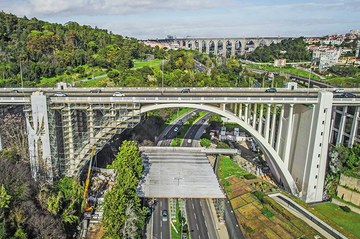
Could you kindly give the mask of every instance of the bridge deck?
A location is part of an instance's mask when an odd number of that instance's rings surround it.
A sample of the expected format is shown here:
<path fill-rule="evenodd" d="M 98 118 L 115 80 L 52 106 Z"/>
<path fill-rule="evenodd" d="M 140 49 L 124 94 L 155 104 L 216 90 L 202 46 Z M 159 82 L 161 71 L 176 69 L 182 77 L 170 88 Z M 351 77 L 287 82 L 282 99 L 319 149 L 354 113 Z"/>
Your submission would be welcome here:
<path fill-rule="evenodd" d="M 219 184 L 205 153 L 198 152 L 170 151 L 166 151 L 162 150 L 156 151 L 151 150 L 151 152 L 144 151 L 146 160 L 145 167 L 145 177 L 138 189 L 138 194 L 143 197 L 154 198 L 225 198 L 220 188 Z"/>

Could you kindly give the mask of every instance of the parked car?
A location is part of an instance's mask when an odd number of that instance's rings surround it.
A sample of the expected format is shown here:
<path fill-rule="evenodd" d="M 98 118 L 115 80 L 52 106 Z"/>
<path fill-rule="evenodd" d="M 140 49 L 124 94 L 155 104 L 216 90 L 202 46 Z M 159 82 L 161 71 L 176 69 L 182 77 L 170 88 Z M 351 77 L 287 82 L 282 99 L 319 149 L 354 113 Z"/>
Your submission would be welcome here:
<path fill-rule="evenodd" d="M 126 95 L 123 93 L 119 92 L 115 92 L 114 94 L 113 92 L 113 96 L 118 97 L 123 97 Z"/>
<path fill-rule="evenodd" d="M 162 221 L 168 221 L 168 214 L 167 210 L 163 210 L 162 213 Z"/>
<path fill-rule="evenodd" d="M 187 142 L 188 143 L 190 144 L 192 141 L 192 139 L 188 139 Z"/>
<path fill-rule="evenodd" d="M 346 91 L 342 88 L 337 88 L 339 89 L 335 89 L 334 92 L 335 93 L 343 93 Z"/>
<path fill-rule="evenodd" d="M 277 92 L 276 88 L 269 88 L 265 90 L 265 92 L 270 93 L 276 93 Z"/>
<path fill-rule="evenodd" d="M 356 95 L 352 93 L 348 92 L 344 92 L 346 93 L 342 93 L 341 95 L 336 95 L 333 97 L 338 98 L 356 98 Z"/>
<path fill-rule="evenodd" d="M 190 89 L 186 88 L 188 89 L 183 89 L 182 88 L 181 93 L 190 93 Z"/>
<path fill-rule="evenodd" d="M 53 94 L 55 95 L 53 96 L 60 97 L 64 97 L 68 95 L 62 92 L 57 92 Z"/>
<path fill-rule="evenodd" d="M 89 91 L 92 93 L 101 93 L 101 89 L 93 89 Z"/>

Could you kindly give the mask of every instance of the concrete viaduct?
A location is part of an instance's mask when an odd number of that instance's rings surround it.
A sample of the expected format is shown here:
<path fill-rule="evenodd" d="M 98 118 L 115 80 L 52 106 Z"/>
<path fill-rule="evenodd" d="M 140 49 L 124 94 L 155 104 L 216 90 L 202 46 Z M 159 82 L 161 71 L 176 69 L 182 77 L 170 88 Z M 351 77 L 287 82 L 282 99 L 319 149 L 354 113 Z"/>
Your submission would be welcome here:
<path fill-rule="evenodd" d="M 165 39 L 153 39 L 144 42 L 150 42 L 163 44 L 171 48 L 178 49 L 188 49 L 194 50 L 208 54 L 211 53 L 215 55 L 222 55 L 226 57 L 230 56 L 241 55 L 245 54 L 246 51 L 251 51 L 255 49 L 260 46 L 266 45 L 268 46 L 273 43 L 275 44 L 280 42 L 285 39 L 289 39 L 289 37 L 250 37 L 246 38 L 187 38 Z"/>
<path fill-rule="evenodd" d="M 287 190 L 307 202 L 322 201 L 328 150 L 334 122 L 333 116 L 335 111 L 345 112 L 350 106 L 355 112 L 351 125 L 350 144 L 360 141 L 358 133 L 360 98 L 333 98 L 333 89 L 299 89 L 295 90 L 279 89 L 277 93 L 264 93 L 265 89 L 223 88 L 191 88 L 191 93 L 181 93 L 181 89 L 171 88 L 104 88 L 101 93 L 89 93 L 90 89 L 69 88 L 62 91 L 67 94 L 61 97 L 53 95 L 58 89 L 27 89 L 22 93 L 15 94 L 6 89 L 0 89 L 0 106 L 15 105 L 23 106 L 26 119 L 31 167 L 34 179 L 44 174 L 49 181 L 61 175 L 77 176 L 88 159 L 92 146 L 96 146 L 98 151 L 116 134 L 139 123 L 147 112 L 159 109 L 185 107 L 199 109 L 221 115 L 238 124 L 256 139 L 263 151 L 275 177 Z M 346 112 L 341 121 L 337 135 L 339 139 L 338 143 L 342 143 L 344 125 L 350 122 L 345 122 Z M 126 95 L 122 97 L 112 96 L 118 90 Z M 360 93 L 360 89 L 347 89 L 356 93 Z"/>

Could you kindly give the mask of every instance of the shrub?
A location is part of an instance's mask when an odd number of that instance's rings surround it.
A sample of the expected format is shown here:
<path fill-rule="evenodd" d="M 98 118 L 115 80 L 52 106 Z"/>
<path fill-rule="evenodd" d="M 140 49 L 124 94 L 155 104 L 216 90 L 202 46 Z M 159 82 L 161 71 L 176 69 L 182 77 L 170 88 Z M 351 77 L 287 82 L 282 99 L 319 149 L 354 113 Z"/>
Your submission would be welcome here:
<path fill-rule="evenodd" d="M 202 147 L 206 147 L 206 148 L 210 146 L 211 145 L 211 141 L 209 139 L 205 138 L 201 138 L 200 140 L 200 144 Z"/>
<path fill-rule="evenodd" d="M 351 212 L 351 209 L 347 206 L 339 206 L 343 211 L 347 212 Z"/>
<path fill-rule="evenodd" d="M 266 216 L 266 217 L 270 219 L 274 217 L 274 215 L 267 207 L 263 207 L 261 210 L 262 214 Z"/>
<path fill-rule="evenodd" d="M 262 203 L 266 202 L 265 201 L 264 199 L 265 195 L 263 192 L 259 191 L 255 191 L 254 193 L 253 191 L 253 195 Z"/>
<path fill-rule="evenodd" d="M 252 174 L 247 174 L 243 176 L 245 177 L 244 178 L 248 180 L 255 179 L 258 177 Z"/>
<path fill-rule="evenodd" d="M 217 148 L 229 149 L 231 147 L 229 145 L 224 142 L 219 142 L 217 146 Z"/>

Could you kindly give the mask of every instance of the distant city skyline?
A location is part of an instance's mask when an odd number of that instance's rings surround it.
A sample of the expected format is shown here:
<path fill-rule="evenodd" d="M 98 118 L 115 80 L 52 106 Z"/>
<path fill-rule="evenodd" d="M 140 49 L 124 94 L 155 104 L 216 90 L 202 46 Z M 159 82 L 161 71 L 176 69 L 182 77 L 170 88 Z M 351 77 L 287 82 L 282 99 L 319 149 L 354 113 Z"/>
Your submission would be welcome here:
<path fill-rule="evenodd" d="M 0 0 L 0 10 L 14 14 L 20 17 L 25 16 L 29 18 L 35 17 L 41 20 L 63 24 L 70 21 L 75 21 L 82 25 L 86 25 L 106 29 L 120 35 L 142 39 L 165 38 L 168 34 L 177 37 L 245 37 L 268 36 L 286 36 L 290 37 L 307 36 L 321 36 L 329 34 L 342 34 L 354 29 L 360 29 L 360 0 L 312 0 L 298 0 L 290 1 L 278 0 L 268 1 L 260 0 L 255 2 L 250 0 L 185 0 L 181 1 L 175 0 L 74 0 Z"/>

